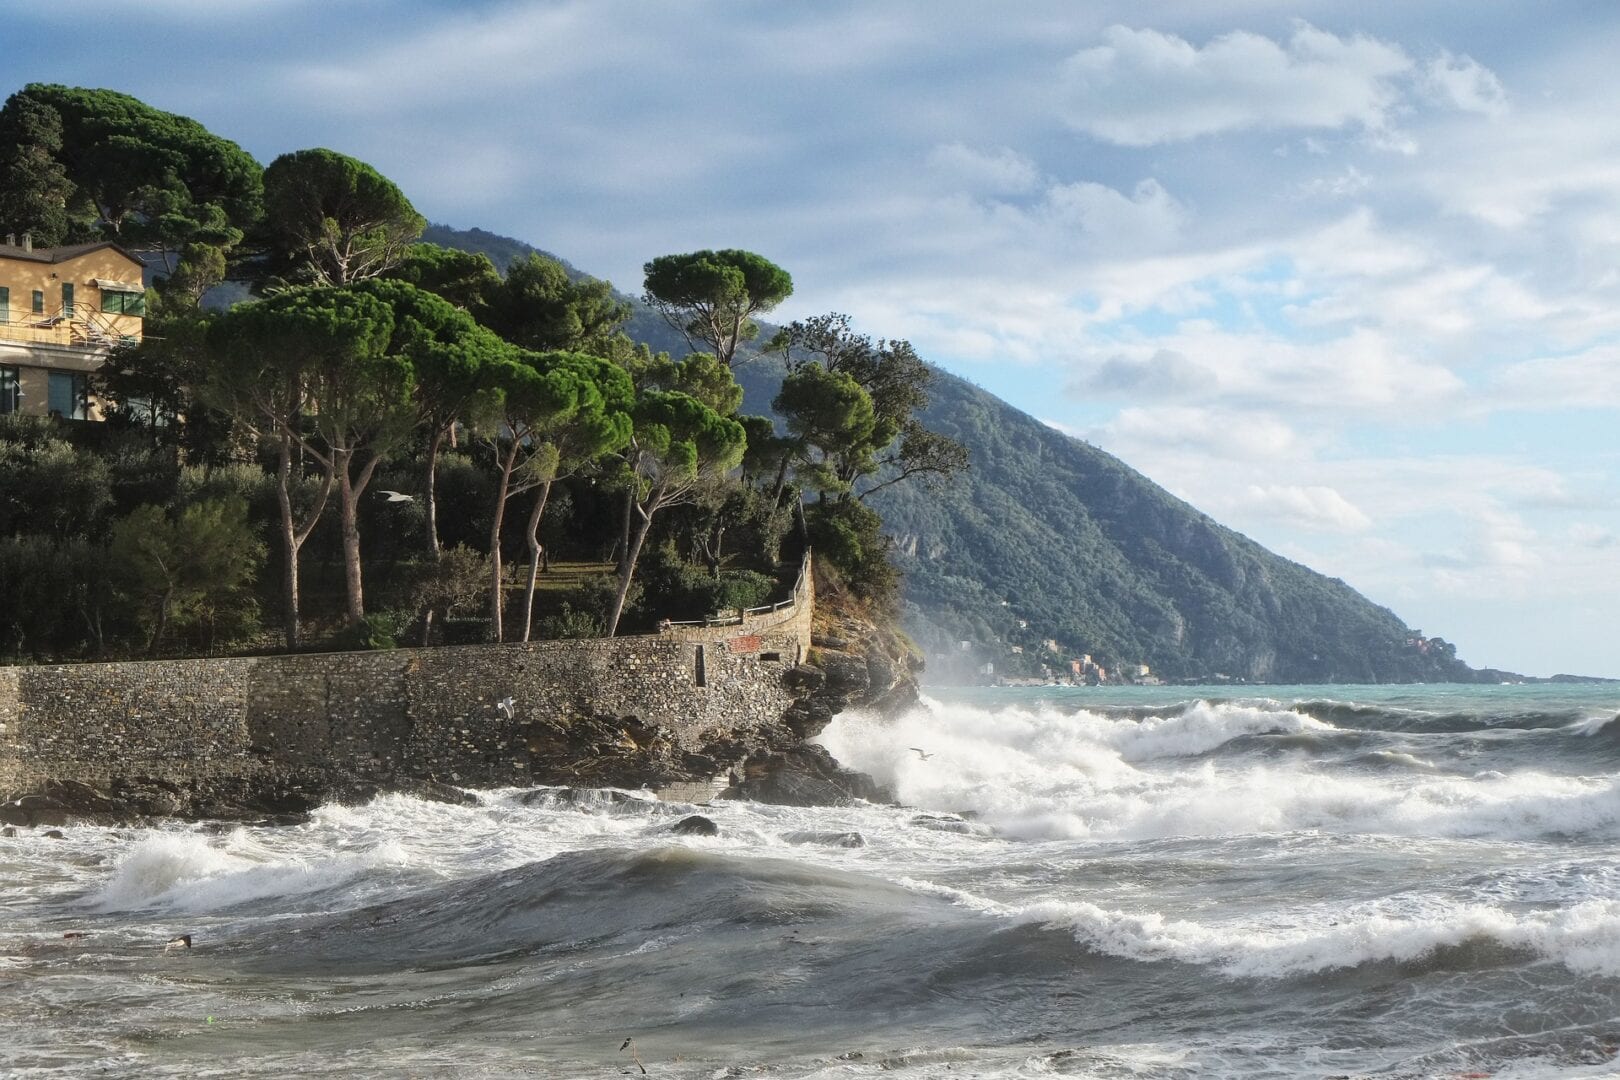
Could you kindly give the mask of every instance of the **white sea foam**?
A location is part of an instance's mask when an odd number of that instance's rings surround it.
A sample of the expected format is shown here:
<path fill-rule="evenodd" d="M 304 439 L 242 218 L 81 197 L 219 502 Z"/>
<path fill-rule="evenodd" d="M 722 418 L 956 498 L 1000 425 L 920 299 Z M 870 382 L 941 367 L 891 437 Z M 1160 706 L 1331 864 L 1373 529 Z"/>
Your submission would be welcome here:
<path fill-rule="evenodd" d="M 285 857 L 266 861 L 240 833 L 215 842 L 199 834 L 159 834 L 136 843 L 119 859 L 111 876 L 92 899 L 102 911 L 166 908 L 197 912 L 211 912 L 262 899 L 292 897 L 337 887 L 385 866 L 403 866 L 410 860 L 403 846 L 393 840 L 362 850 L 333 853 L 311 858 Z"/>
<path fill-rule="evenodd" d="M 1212 925 L 1155 914 L 1108 910 L 1086 902 L 1035 904 L 1015 916 L 1016 921 L 1067 930 L 1086 946 L 1110 955 L 1141 961 L 1174 961 L 1217 966 L 1230 975 L 1242 977 L 1280 977 L 1353 967 L 1372 962 L 1418 960 L 1437 949 L 1485 939 L 1510 948 L 1526 950 L 1580 972 L 1620 975 L 1620 900 L 1591 900 L 1558 910 L 1512 914 L 1494 906 L 1458 905 L 1418 918 L 1377 912 L 1334 919 L 1331 923 L 1278 929 Z"/>
<path fill-rule="evenodd" d="M 1196 704 L 1177 717 L 1134 720 L 1046 709 L 988 710 L 929 701 L 893 723 L 847 714 L 836 719 L 821 739 L 838 759 L 893 786 L 902 802 L 923 808 L 973 812 L 1009 837 L 1120 840 L 1308 831 L 1458 838 L 1534 839 L 1550 836 L 1620 836 L 1620 778 L 1565 776 L 1529 770 L 1461 776 L 1423 767 L 1428 762 L 1393 751 L 1391 759 L 1409 768 L 1370 772 L 1331 766 L 1303 753 L 1258 762 L 1245 756 L 1211 760 L 1197 756 L 1243 734 L 1329 734 L 1331 726 L 1291 712 L 1245 706 Z M 924 760 L 908 748 L 921 746 L 933 755 Z"/>

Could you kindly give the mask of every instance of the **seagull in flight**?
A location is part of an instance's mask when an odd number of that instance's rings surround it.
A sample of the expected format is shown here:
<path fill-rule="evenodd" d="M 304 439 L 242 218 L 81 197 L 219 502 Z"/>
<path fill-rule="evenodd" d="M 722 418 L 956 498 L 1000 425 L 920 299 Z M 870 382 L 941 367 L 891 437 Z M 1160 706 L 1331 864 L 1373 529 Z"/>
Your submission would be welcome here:
<path fill-rule="evenodd" d="M 918 754 L 921 760 L 925 761 L 931 758 L 935 754 L 927 752 L 920 748 L 914 747 L 910 747 L 909 749 Z"/>
<path fill-rule="evenodd" d="M 515 698 L 512 696 L 508 696 L 499 700 L 496 704 L 496 708 L 503 718 L 507 720 L 513 720 L 515 713 Z"/>
<path fill-rule="evenodd" d="M 384 500 L 390 503 L 415 502 L 415 496 L 391 490 L 381 489 L 378 494 L 386 497 Z"/>

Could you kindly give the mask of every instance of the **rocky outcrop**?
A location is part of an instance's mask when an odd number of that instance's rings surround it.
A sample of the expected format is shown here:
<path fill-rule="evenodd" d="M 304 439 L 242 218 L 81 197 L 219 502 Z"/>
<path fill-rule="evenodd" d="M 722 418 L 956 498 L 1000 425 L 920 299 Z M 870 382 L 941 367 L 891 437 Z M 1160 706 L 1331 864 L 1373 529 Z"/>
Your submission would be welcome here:
<path fill-rule="evenodd" d="M 842 768 L 823 747 L 810 742 L 842 711 L 859 710 L 894 718 L 918 703 L 921 656 L 892 620 L 870 612 L 858 599 L 818 575 L 810 650 L 803 663 L 783 676 L 788 685 L 803 693 L 784 713 L 782 736 L 748 754 L 735 781 L 721 797 L 790 805 L 837 805 L 857 799 L 892 803 L 893 794 L 862 773 Z"/>
<path fill-rule="evenodd" d="M 917 656 L 900 634 L 839 590 L 817 581 L 775 618 L 639 638 L 336 654 L 0 669 L 0 827 L 132 822 L 171 817 L 289 821 L 325 802 L 364 802 L 388 791 L 447 802 L 469 802 L 468 787 L 561 785 L 574 789 L 687 787 L 706 793 L 729 784 L 728 797 L 808 805 L 888 798 L 870 779 L 842 768 L 811 741 L 839 713 L 854 708 L 894 715 L 916 701 Z"/>

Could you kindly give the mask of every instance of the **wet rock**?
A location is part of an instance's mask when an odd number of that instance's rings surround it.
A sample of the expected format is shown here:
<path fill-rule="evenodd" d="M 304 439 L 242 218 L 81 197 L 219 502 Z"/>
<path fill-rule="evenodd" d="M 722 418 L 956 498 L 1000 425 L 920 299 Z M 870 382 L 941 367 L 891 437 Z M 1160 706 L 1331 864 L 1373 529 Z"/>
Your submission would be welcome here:
<path fill-rule="evenodd" d="M 625 791 L 613 789 L 560 787 L 562 788 L 542 788 L 524 793 L 519 800 L 525 806 L 569 806 L 589 812 L 605 810 L 611 812 L 623 809 L 634 810 L 645 809 L 651 801 Z"/>
<path fill-rule="evenodd" d="M 946 815 L 915 815 L 910 823 L 921 828 L 964 835 L 989 836 L 993 831 L 987 826 L 972 822 L 958 816 Z"/>
<path fill-rule="evenodd" d="M 838 832 L 834 831 L 796 831 L 783 834 L 782 839 L 788 843 L 795 844 L 848 848 L 860 848 L 866 846 L 866 841 L 863 835 L 857 831 Z"/>
<path fill-rule="evenodd" d="M 16 826 L 7 825 L 0 829 L 0 837 L 4 837 L 8 838 L 18 836 L 18 832 Z"/>
<path fill-rule="evenodd" d="M 58 840 L 65 839 L 65 835 L 60 829 L 50 829 L 42 834 L 44 837 Z"/>
<path fill-rule="evenodd" d="M 709 818 L 699 815 L 691 815 L 677 822 L 670 831 L 679 835 L 691 835 L 714 836 L 718 835 L 720 831 L 718 825 Z"/>
<path fill-rule="evenodd" d="M 820 746 L 807 745 L 783 751 L 755 753 L 744 762 L 742 778 L 719 797 L 783 805 L 808 806 L 844 805 L 858 799 L 874 802 L 892 802 L 892 795 L 865 774 L 843 768 Z"/>

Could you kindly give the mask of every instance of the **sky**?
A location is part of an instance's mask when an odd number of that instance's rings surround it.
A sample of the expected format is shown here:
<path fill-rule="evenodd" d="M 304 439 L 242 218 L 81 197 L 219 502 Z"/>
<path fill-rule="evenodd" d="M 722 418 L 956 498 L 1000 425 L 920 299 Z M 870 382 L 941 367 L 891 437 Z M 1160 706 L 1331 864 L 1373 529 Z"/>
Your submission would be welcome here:
<path fill-rule="evenodd" d="M 61 0 L 9 11 L 4 37 L 51 47 L 0 50 L 0 87 L 43 81 L 119 89 L 202 122 L 267 162 L 286 151 L 323 145 L 367 160 L 397 182 L 430 220 L 517 236 L 636 293 L 646 259 L 700 248 L 747 247 L 789 269 L 797 287 L 777 321 L 837 310 L 874 336 L 908 338 L 922 355 L 1059 429 L 1109 451 L 1213 517 L 1282 554 L 1349 583 L 1480 667 L 1620 676 L 1612 613 L 1620 609 L 1620 116 L 1620 5 L 1604 2 L 1344 2 L 841 0 L 786 5 L 743 0 L 346 0 L 146 0 L 104 34 L 105 5 Z"/>

